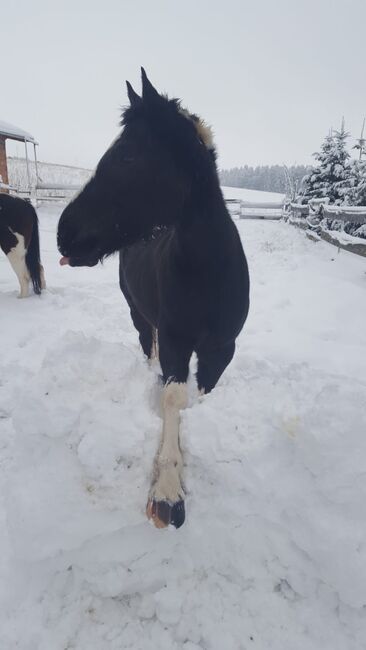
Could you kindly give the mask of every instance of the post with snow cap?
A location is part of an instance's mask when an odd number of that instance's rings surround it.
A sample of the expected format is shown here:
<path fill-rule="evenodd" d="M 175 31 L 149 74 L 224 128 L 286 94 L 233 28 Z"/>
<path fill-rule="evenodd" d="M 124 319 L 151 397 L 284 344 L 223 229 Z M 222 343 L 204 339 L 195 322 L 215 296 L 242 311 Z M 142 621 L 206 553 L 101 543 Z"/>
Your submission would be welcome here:
<path fill-rule="evenodd" d="M 35 167 L 36 181 L 36 185 L 38 185 L 39 180 L 38 165 L 37 154 L 36 149 L 37 143 L 34 142 L 33 144 L 34 150 L 34 157 Z"/>
<path fill-rule="evenodd" d="M 24 139 L 25 148 L 26 164 L 27 172 L 28 188 L 28 192 L 31 193 L 31 182 L 29 166 L 29 161 L 27 147 L 27 141 L 28 140 Z"/>
<path fill-rule="evenodd" d="M 6 152 L 5 137 L 0 134 L 0 186 L 0 191 L 8 191 L 5 186 L 9 185 L 8 184 L 8 176 L 7 161 Z M 3 183 L 4 187 L 1 187 Z"/>
<path fill-rule="evenodd" d="M 9 123 L 0 120 L 0 175 L 2 179 L 0 186 L 1 191 L 9 192 L 9 181 L 7 163 L 6 149 L 5 144 L 7 139 L 22 142 L 25 146 L 25 153 L 27 170 L 28 188 L 29 193 L 31 193 L 31 180 L 27 147 L 28 142 L 32 143 L 35 147 L 37 143 L 31 134 Z"/>

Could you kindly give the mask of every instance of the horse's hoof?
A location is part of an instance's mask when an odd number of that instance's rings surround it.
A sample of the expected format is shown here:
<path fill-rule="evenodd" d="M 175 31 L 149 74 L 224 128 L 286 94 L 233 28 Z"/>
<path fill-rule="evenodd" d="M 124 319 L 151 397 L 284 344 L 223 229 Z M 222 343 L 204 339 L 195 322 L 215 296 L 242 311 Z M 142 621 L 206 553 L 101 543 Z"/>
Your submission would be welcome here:
<path fill-rule="evenodd" d="M 148 501 L 146 511 L 147 517 L 151 520 L 157 528 L 165 528 L 170 524 L 177 528 L 183 525 L 185 518 L 185 510 L 184 501 L 180 499 L 177 503 L 172 504 L 167 501 L 157 501 L 152 499 Z"/>

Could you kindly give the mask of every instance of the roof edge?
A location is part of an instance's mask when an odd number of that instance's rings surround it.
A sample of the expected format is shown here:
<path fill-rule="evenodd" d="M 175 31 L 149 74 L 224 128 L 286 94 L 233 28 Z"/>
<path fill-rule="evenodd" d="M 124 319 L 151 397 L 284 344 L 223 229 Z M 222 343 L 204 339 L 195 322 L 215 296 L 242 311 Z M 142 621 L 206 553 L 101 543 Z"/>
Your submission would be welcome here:
<path fill-rule="evenodd" d="M 6 122 L 0 120 L 0 135 L 7 139 L 11 139 L 16 141 L 25 142 L 29 142 L 33 144 L 37 145 L 38 143 L 31 134 L 16 126 Z"/>

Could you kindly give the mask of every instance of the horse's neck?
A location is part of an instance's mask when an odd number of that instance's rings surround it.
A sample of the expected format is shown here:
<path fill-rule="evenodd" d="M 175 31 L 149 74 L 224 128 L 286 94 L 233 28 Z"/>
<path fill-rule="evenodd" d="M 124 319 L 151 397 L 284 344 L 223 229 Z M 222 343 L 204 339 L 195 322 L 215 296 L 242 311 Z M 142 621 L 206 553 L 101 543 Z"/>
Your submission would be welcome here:
<path fill-rule="evenodd" d="M 225 258 L 232 239 L 232 225 L 225 209 L 209 214 L 187 214 L 176 229 L 175 234 L 178 255 L 182 258 L 187 265 L 201 266 L 215 266 L 220 263 Z"/>

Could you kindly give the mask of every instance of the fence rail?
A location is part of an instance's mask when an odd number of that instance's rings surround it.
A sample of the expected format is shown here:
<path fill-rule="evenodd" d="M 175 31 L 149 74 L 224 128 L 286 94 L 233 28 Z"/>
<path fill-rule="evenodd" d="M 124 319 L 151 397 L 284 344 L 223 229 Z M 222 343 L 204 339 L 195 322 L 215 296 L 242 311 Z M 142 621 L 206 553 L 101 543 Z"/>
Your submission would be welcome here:
<path fill-rule="evenodd" d="M 296 217 L 308 217 L 309 215 L 310 210 L 309 205 L 298 204 L 294 203 L 290 203 L 289 209 L 293 216 Z"/>
<path fill-rule="evenodd" d="M 361 237 L 352 236 L 345 233 L 323 227 L 320 221 L 324 219 L 329 219 L 333 221 L 341 221 L 356 224 L 366 224 L 366 206 L 339 206 L 329 205 L 329 197 L 322 199 L 314 199 L 306 205 L 293 202 L 256 202 L 237 199 L 226 199 L 226 203 L 232 215 L 244 219 L 265 219 L 274 220 L 284 218 L 292 224 L 305 230 L 307 236 L 315 241 L 322 239 L 340 248 L 366 257 L 366 240 Z"/>
<path fill-rule="evenodd" d="M 362 206 L 358 207 L 354 206 L 349 206 L 340 208 L 337 206 L 332 206 L 324 205 L 321 213 L 324 218 L 328 218 L 340 221 L 346 221 L 354 223 L 358 223 L 362 224 L 366 223 L 366 207 Z"/>
<path fill-rule="evenodd" d="M 282 218 L 283 214 L 284 202 L 261 202 L 247 201 L 239 199 L 226 199 L 226 203 L 231 214 L 240 218 L 241 219 L 263 219 L 278 220 Z"/>
<path fill-rule="evenodd" d="M 314 202 L 306 205 L 293 203 L 290 203 L 289 210 L 293 217 L 302 218 L 300 217 L 306 218 L 310 216 L 317 216 L 334 220 L 361 224 L 366 223 L 366 206 L 336 206 L 325 203 Z"/>
<path fill-rule="evenodd" d="M 308 237 L 314 240 L 322 239 L 336 246 L 341 249 L 366 257 L 366 240 L 360 237 L 349 235 L 343 231 L 331 230 L 322 224 L 321 220 L 325 219 L 362 225 L 366 223 L 366 206 L 336 206 L 328 204 L 329 199 L 322 201 L 318 200 L 313 201 L 306 205 L 291 203 L 286 206 L 286 215 L 290 223 L 305 230 Z"/>
<path fill-rule="evenodd" d="M 76 191 L 81 189 L 82 185 L 80 184 L 73 184 L 51 183 L 53 182 L 48 183 L 38 182 L 36 186 L 36 190 L 69 190 Z"/>

